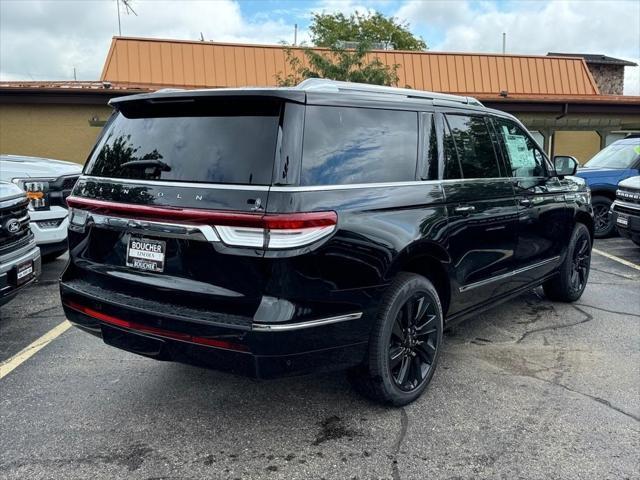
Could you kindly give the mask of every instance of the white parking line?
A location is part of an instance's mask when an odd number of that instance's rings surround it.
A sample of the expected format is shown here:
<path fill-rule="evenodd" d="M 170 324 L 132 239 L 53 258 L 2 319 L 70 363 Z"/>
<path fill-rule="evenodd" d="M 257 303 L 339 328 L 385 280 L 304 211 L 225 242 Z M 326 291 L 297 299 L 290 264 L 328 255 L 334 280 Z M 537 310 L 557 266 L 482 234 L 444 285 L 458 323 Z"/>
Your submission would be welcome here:
<path fill-rule="evenodd" d="M 633 268 L 637 270 L 640 270 L 640 265 L 631 262 L 611 254 L 602 251 L 592 247 L 592 251 L 600 255 L 620 263 L 631 268 Z"/>
<path fill-rule="evenodd" d="M 3 362 L 0 363 L 0 380 L 27 360 L 44 347 L 71 327 L 71 323 L 66 320 L 61 323 L 16 354 Z"/>

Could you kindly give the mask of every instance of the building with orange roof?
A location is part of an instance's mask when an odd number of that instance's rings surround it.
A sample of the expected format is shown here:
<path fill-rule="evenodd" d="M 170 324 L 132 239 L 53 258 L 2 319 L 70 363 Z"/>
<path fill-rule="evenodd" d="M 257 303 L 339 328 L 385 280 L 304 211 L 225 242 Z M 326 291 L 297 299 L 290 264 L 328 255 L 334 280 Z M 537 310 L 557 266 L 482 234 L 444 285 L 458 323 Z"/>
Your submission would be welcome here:
<path fill-rule="evenodd" d="M 164 88 L 187 88 L 268 87 L 277 86 L 277 79 L 292 73 L 286 57 L 286 46 L 260 45 L 121 37 L 113 37 L 99 82 L 0 82 L 0 152 L 48 156 L 83 162 L 110 110 L 105 104 L 111 97 Z M 550 153 L 572 154 L 584 162 L 605 145 L 631 131 L 640 131 L 640 97 L 602 94 L 584 57 L 560 54 L 543 56 L 379 50 L 368 53 L 370 58 L 377 58 L 386 65 L 398 65 L 399 86 L 475 97 L 489 107 L 507 111 L 519 117 Z M 306 61 L 303 48 L 295 47 L 289 51 L 305 65 Z M 330 54 L 327 49 L 315 48 L 319 53 Z"/>

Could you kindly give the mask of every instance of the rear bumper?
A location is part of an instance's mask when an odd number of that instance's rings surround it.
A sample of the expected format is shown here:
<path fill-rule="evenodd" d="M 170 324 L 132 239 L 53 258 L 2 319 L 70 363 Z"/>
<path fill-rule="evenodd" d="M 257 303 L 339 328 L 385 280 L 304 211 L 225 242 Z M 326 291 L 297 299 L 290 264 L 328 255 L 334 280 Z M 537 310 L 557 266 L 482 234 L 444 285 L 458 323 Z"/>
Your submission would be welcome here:
<path fill-rule="evenodd" d="M 101 338 L 109 345 L 153 359 L 185 363 L 257 378 L 269 378 L 348 368 L 360 364 L 365 359 L 370 328 L 365 314 L 357 312 L 275 326 L 256 321 L 243 324 L 235 320 L 224 325 L 169 313 L 161 314 L 144 311 L 111 301 L 106 301 L 85 295 L 63 282 L 61 286 L 62 301 L 67 318 L 75 325 L 85 331 Z"/>

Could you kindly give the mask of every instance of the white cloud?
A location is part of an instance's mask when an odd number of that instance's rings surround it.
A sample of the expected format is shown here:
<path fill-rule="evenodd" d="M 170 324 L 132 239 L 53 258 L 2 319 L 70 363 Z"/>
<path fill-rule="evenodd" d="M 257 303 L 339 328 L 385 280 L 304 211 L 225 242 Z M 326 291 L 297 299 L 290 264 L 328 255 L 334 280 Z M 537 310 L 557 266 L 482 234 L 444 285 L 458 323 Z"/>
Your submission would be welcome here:
<path fill-rule="evenodd" d="M 599 53 L 631 60 L 640 63 L 640 1 L 595 1 L 583 2 L 553 1 L 497 3 L 493 1 L 470 2 L 466 0 L 446 1 L 408 0 L 402 3 L 385 0 L 319 0 L 310 7 L 303 4 L 265 2 L 265 8 L 250 18 L 244 16 L 236 0 L 198 1 L 159 0 L 132 0 L 138 16 L 121 14 L 123 35 L 185 39 L 199 39 L 201 31 L 206 40 L 258 43 L 276 43 L 282 40 L 293 42 L 293 23 L 299 22 L 298 42 L 308 41 L 309 37 L 305 24 L 313 12 L 368 12 L 379 9 L 392 13 L 396 6 L 396 16 L 410 23 L 412 31 L 423 36 L 432 50 L 497 52 L 501 51 L 502 31 L 507 32 L 507 52 L 545 54 L 549 51 L 577 53 Z M 72 79 L 74 66 L 80 79 L 98 79 L 113 35 L 117 35 L 116 0 L 0 0 L 0 80 L 39 80 Z M 625 93 L 640 94 L 640 67 L 626 68 Z"/>
<path fill-rule="evenodd" d="M 413 27 L 440 31 L 443 40 L 430 46 L 432 50 L 449 51 L 502 52 L 502 32 L 507 32 L 507 53 L 545 54 L 549 52 L 586 53 L 597 53 L 628 59 L 640 64 L 640 1 L 575 1 L 513 2 L 501 5 L 501 9 L 493 2 L 473 3 L 463 0 L 426 2 L 409 0 L 399 8 L 397 15 L 409 21 Z M 640 94 L 638 67 L 626 69 L 625 94 Z"/>
<path fill-rule="evenodd" d="M 0 5 L 0 79 L 47 80 L 73 78 L 73 67 L 77 69 L 79 79 L 98 79 L 112 36 L 118 34 L 116 0 L 13 1 L 1 0 Z M 281 40 L 293 42 L 293 26 L 285 22 L 282 18 L 249 20 L 244 18 L 237 3 L 231 0 L 218 0 L 214 2 L 181 2 L 173 0 L 153 1 L 136 0 L 132 4 L 138 16 L 121 12 L 122 34 L 128 36 L 186 39 L 199 39 L 201 31 L 206 40 L 255 43 L 276 43 Z"/>

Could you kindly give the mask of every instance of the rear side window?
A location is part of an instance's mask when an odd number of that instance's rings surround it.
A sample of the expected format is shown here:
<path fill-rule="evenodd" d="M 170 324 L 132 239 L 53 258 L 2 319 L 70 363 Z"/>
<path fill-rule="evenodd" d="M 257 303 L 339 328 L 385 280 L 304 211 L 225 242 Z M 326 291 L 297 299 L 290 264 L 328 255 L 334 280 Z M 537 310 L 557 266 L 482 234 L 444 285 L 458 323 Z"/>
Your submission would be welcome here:
<path fill-rule="evenodd" d="M 279 111 L 274 111 L 257 115 L 181 116 L 129 118 L 120 113 L 111 122 L 88 162 L 86 173 L 95 176 L 136 179 L 267 185 L 271 182 L 278 133 Z"/>
<path fill-rule="evenodd" d="M 408 181 L 415 179 L 418 141 L 418 123 L 417 112 L 338 107 L 308 106 L 306 110 L 301 179 L 301 185 L 338 185 L 345 184 Z"/>
<path fill-rule="evenodd" d="M 464 178 L 495 178 L 501 176 L 497 158 L 487 123 L 483 117 L 479 116 L 446 115 L 451 130 L 451 134 L 458 156 Z"/>

